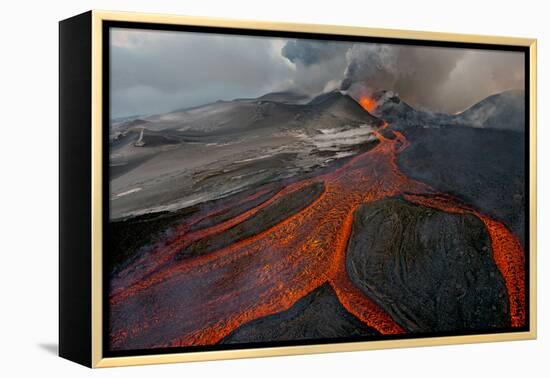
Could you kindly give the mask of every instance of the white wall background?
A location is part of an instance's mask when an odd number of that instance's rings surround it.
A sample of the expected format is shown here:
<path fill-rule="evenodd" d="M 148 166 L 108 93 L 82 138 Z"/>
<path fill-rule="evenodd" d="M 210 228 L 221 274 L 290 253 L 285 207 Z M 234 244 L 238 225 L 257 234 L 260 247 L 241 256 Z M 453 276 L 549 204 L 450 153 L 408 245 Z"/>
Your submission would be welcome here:
<path fill-rule="evenodd" d="M 166 0 L 30 1 L 19 0 L 3 2 L 1 30 L 0 110 L 1 218 L 0 271 L 0 375 L 5 377 L 30 376 L 77 377 L 81 376 L 182 377 L 243 377 L 247 376 L 278 377 L 392 376 L 457 377 L 474 376 L 497 377 L 548 376 L 550 349 L 547 303 L 543 298 L 549 293 L 548 260 L 550 217 L 549 189 L 550 135 L 548 126 L 550 114 L 549 70 L 550 64 L 550 28 L 545 1 L 420 1 L 400 0 L 378 1 L 360 0 L 309 1 L 289 0 L 263 1 Z M 92 371 L 56 357 L 57 331 L 57 268 L 58 180 L 57 161 L 58 21 L 92 8 L 309 23 L 319 23 L 480 34 L 534 37 L 539 39 L 538 80 L 539 140 L 539 233 L 538 244 L 539 266 L 539 340 L 533 341 L 362 352 L 125 368 Z"/>

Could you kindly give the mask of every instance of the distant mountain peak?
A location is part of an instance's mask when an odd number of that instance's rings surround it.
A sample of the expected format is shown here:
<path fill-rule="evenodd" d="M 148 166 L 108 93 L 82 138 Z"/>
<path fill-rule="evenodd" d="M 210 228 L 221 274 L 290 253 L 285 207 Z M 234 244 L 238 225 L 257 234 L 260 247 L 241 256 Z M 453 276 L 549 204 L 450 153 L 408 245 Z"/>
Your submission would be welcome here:
<path fill-rule="evenodd" d="M 391 122 L 404 122 L 416 124 L 419 120 L 418 118 L 423 115 L 423 112 L 417 110 L 401 99 L 396 92 L 389 90 L 380 90 L 372 94 L 370 98 L 376 102 L 370 112 L 375 116 Z"/>
<path fill-rule="evenodd" d="M 280 91 L 270 92 L 256 98 L 252 99 L 239 99 L 242 100 L 269 101 L 282 103 L 287 104 L 302 104 L 307 102 L 310 98 L 310 96 L 304 93 L 297 92 L 297 91 L 286 90 L 284 91 Z"/>
<path fill-rule="evenodd" d="M 346 93 L 339 90 L 335 90 L 323 93 L 315 97 L 307 104 L 308 108 L 313 114 L 324 115 L 338 119 L 365 123 L 373 125 L 381 125 L 382 121 L 364 109 L 356 100 Z"/>
<path fill-rule="evenodd" d="M 315 105 L 324 103 L 337 101 L 343 99 L 348 99 L 355 102 L 350 96 L 346 94 L 339 90 L 332 90 L 334 91 L 325 92 L 318 95 L 313 98 L 308 104 Z"/>
<path fill-rule="evenodd" d="M 283 91 L 277 91 L 265 93 L 264 95 L 258 97 L 258 99 L 262 99 L 272 97 L 284 96 L 285 97 L 301 97 L 306 96 L 305 94 L 294 91 L 289 90 L 285 90 Z"/>
<path fill-rule="evenodd" d="M 456 125 L 472 127 L 522 131 L 525 126 L 525 95 L 523 90 L 509 90 L 491 95 L 474 104 L 465 110 L 457 114 L 439 113 L 416 109 L 400 98 L 398 94 L 389 90 L 382 90 L 374 93 L 370 96 L 377 102 L 372 112 L 376 116 L 387 121 L 398 127 L 409 127 L 413 126 L 430 127 L 437 127 L 445 125 Z"/>
<path fill-rule="evenodd" d="M 462 112 L 456 115 L 456 118 L 469 125 L 476 127 L 523 131 L 525 127 L 525 94 L 524 90 L 513 89 L 491 95 L 471 106 Z"/>
<path fill-rule="evenodd" d="M 518 102 L 524 100 L 525 91 L 521 89 L 510 89 L 512 90 L 507 90 L 490 95 L 479 101 L 473 104 L 458 114 L 462 114 L 472 110 L 483 106 L 489 104 L 500 104 L 505 105 L 504 102 Z"/>

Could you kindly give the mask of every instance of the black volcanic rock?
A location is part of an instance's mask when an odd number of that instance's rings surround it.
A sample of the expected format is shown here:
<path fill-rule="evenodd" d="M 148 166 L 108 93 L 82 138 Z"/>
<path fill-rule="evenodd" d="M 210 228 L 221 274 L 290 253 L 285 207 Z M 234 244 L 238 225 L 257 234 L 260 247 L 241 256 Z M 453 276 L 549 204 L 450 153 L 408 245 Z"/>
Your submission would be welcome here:
<path fill-rule="evenodd" d="M 380 133 L 383 137 L 392 140 L 396 138 L 396 137 L 395 133 L 390 129 L 386 129 L 388 128 L 381 130 Z"/>
<path fill-rule="evenodd" d="M 258 342 L 285 341 L 292 341 L 314 339 L 346 338 L 377 335 L 377 331 L 367 326 L 344 308 L 338 300 L 333 290 L 328 284 L 324 284 L 298 301 L 288 310 L 251 321 L 238 328 L 222 340 L 220 344 L 228 344 Z"/>
<path fill-rule="evenodd" d="M 404 134 L 411 143 L 409 147 L 398 155 L 398 164 L 402 171 L 410 177 L 426 182 L 439 191 L 450 194 L 490 216 L 504 222 L 523 243 L 525 239 L 525 207 L 526 203 L 525 180 L 525 140 L 523 134 L 511 131 L 452 126 L 435 129 L 412 128 L 405 130 Z"/>
<path fill-rule="evenodd" d="M 243 203 L 239 203 L 234 206 L 224 210 L 211 216 L 208 216 L 193 224 L 189 227 L 189 231 L 194 231 L 210 227 L 228 220 L 256 206 L 257 206 L 271 198 L 281 188 L 276 188 L 278 189 L 273 189 L 259 196 L 252 200 Z"/>
<path fill-rule="evenodd" d="M 172 233 L 172 227 L 180 223 L 182 219 L 197 212 L 199 207 L 195 206 L 179 210 L 176 212 L 162 212 L 146 214 L 134 217 L 131 219 L 124 219 L 110 222 L 108 236 L 108 253 L 105 254 L 111 273 L 116 273 L 126 267 L 136 258 L 149 251 L 156 242 L 165 238 Z"/>
<path fill-rule="evenodd" d="M 510 319 L 507 294 L 503 279 L 492 258 L 490 240 L 483 223 L 476 216 L 452 214 L 426 207 L 412 204 L 400 199 L 388 199 L 363 205 L 355 212 L 352 232 L 348 246 L 346 265 L 351 280 L 369 297 L 375 301 L 401 325 L 410 332 L 446 332 L 470 330 L 484 330 L 509 327 Z"/>
<path fill-rule="evenodd" d="M 384 90 L 374 93 L 373 97 L 377 104 L 374 113 L 383 119 L 390 121 L 396 120 L 398 119 L 403 120 L 411 118 L 416 118 L 421 113 L 404 101 L 395 93 L 390 91 Z"/>
<path fill-rule="evenodd" d="M 395 92 L 383 90 L 373 94 L 373 98 L 377 101 L 377 105 L 373 112 L 375 116 L 389 122 L 393 128 L 401 130 L 413 127 L 438 127 L 441 125 L 454 124 L 453 116 L 446 114 L 419 110 L 414 108 L 403 100 Z"/>

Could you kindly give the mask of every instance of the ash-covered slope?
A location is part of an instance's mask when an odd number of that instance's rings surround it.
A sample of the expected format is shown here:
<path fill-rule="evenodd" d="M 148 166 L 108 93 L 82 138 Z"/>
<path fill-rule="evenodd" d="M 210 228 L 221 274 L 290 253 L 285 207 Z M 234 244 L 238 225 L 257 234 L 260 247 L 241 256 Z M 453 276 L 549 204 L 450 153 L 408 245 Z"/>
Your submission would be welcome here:
<path fill-rule="evenodd" d="M 256 99 L 239 99 L 231 101 L 219 101 L 204 105 L 163 114 L 150 116 L 143 119 L 134 119 L 113 125 L 112 129 L 116 132 L 120 133 L 138 128 L 144 128 L 151 130 L 172 131 L 183 137 L 208 139 L 209 136 L 213 138 L 217 136 L 246 132 L 252 129 L 268 128 L 285 129 L 304 126 L 302 120 L 318 120 L 323 117 L 333 118 L 329 120 L 337 123 L 331 126 L 342 126 L 348 124 L 381 122 L 363 110 L 359 104 L 350 97 L 338 91 L 332 91 L 320 95 L 306 102 L 307 97 L 291 92 L 279 92 L 269 93 Z"/>
<path fill-rule="evenodd" d="M 520 131 L 525 131 L 525 93 L 521 90 L 512 90 L 490 96 L 472 106 L 463 112 L 455 116 L 456 122 L 475 127 Z"/>
<path fill-rule="evenodd" d="M 257 128 L 270 127 L 274 123 L 285 124 L 291 121 L 295 111 L 295 105 L 269 101 L 260 100 L 256 101 L 220 101 L 202 106 L 170 113 L 151 117 L 147 120 L 157 129 L 173 129 L 193 135 L 228 134 L 245 131 L 253 126 Z"/>
<path fill-rule="evenodd" d="M 359 126 L 364 124 L 380 126 L 382 122 L 380 119 L 373 116 L 366 111 L 353 99 L 349 96 L 341 94 L 339 91 L 333 91 L 318 96 L 308 103 L 300 114 L 300 116 L 305 118 L 306 124 L 310 128 L 315 128 L 315 125 L 321 125 L 347 127 Z"/>
<path fill-rule="evenodd" d="M 368 113 L 352 98 L 335 90 L 301 104 L 300 95 L 284 92 L 268 94 L 256 99 L 240 99 L 232 101 L 221 101 L 201 106 L 115 124 L 111 129 L 111 215 L 112 219 L 155 211 L 172 210 L 229 195 L 261 184 L 303 176 L 363 151 L 376 141 L 372 131 L 383 123 Z"/>
<path fill-rule="evenodd" d="M 281 103 L 292 104 L 305 104 L 311 100 L 310 96 L 301 93 L 290 91 L 281 91 L 279 92 L 272 92 L 261 96 L 256 99 L 248 99 L 252 101 L 256 100 L 273 101 Z"/>

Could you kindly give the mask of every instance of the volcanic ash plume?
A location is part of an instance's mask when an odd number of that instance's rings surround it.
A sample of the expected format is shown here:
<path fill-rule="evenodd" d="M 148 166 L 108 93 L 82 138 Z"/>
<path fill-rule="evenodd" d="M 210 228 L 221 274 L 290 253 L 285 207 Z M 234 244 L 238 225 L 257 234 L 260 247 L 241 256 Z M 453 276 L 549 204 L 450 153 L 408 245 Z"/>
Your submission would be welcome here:
<path fill-rule="evenodd" d="M 348 61 L 348 66 L 346 70 L 345 76 L 340 89 L 350 91 L 352 95 L 360 90 L 364 91 L 368 88 L 369 91 L 374 91 L 393 87 L 398 76 L 398 58 L 397 49 L 391 45 L 371 44 L 356 44 L 347 51 L 346 57 Z M 369 93 L 361 93 L 365 96 Z"/>

